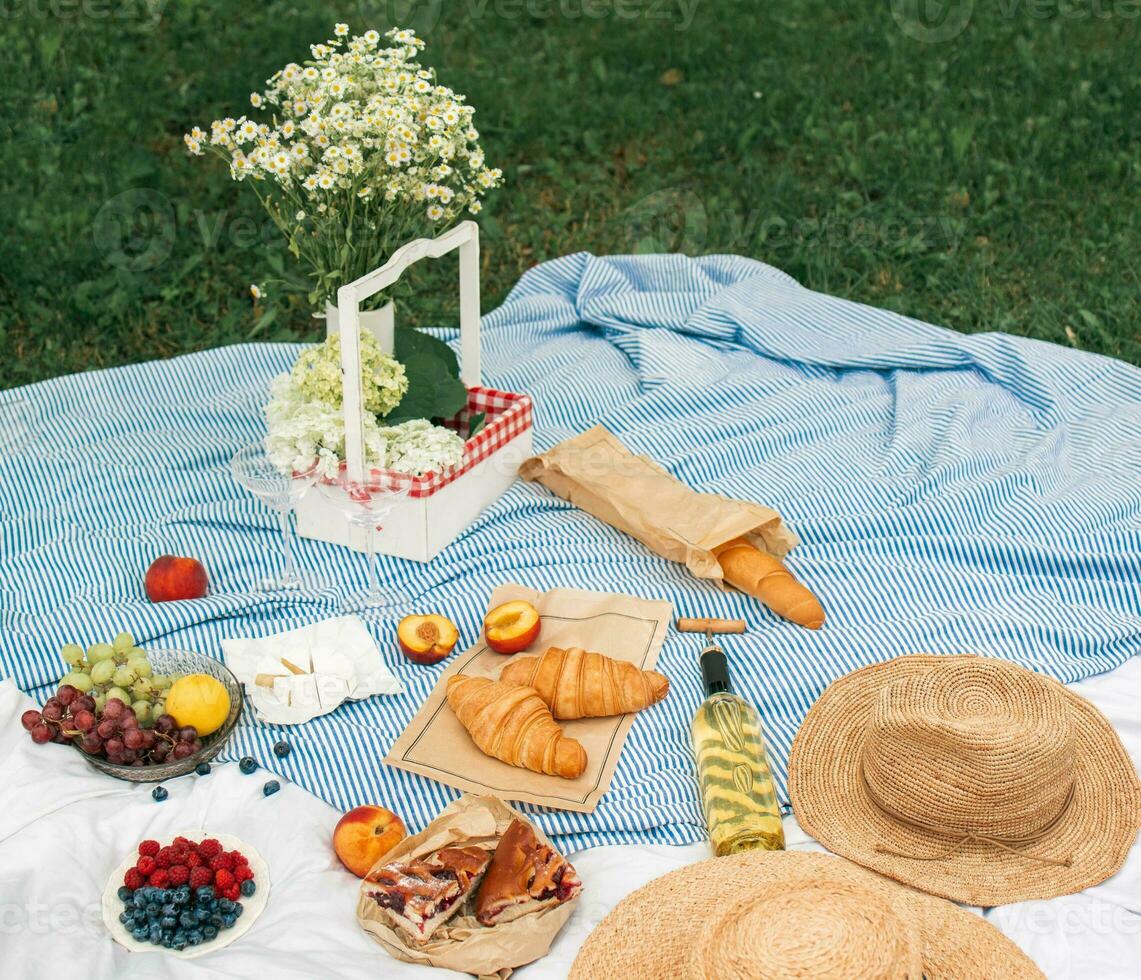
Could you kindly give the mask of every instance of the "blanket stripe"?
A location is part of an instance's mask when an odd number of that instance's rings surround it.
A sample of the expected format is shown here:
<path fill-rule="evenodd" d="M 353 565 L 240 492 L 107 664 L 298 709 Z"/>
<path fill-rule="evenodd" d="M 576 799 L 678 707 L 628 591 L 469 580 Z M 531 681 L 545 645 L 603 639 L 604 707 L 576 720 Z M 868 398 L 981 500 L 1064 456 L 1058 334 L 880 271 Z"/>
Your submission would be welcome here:
<path fill-rule="evenodd" d="M 518 483 L 431 565 L 384 559 L 384 577 L 415 597 L 415 611 L 445 611 L 472 643 L 492 588 L 509 579 L 537 588 L 574 586 L 671 599 L 679 614 L 744 617 L 750 633 L 724 639 L 737 690 L 760 707 L 782 795 L 788 750 L 802 716 L 829 682 L 850 670 L 906 652 L 978 652 L 1007 658 L 1068 681 L 1111 669 L 1141 649 L 1141 371 L 1114 360 L 998 334 L 961 335 L 893 313 L 810 292 L 774 268 L 741 257 L 595 257 L 581 253 L 541 265 L 526 274 L 503 306 L 483 319 L 485 382 L 535 398 L 537 450 L 600 422 L 695 488 L 756 500 L 779 509 L 803 540 L 788 563 L 820 596 L 830 618 L 818 634 L 782 622 L 752 601 L 699 581 L 536 486 Z M 237 447 L 260 436 L 268 381 L 292 362 L 294 345 L 243 345 L 157 362 L 57 379 L 3 394 L 0 472 L 0 672 L 40 696 L 62 673 L 57 651 L 67 641 L 89 644 L 129 628 L 147 647 L 180 646 L 219 656 L 226 635 L 267 635 L 336 613 L 338 591 L 365 586 L 365 558 L 318 542 L 301 542 L 298 560 L 336 583 L 336 589 L 295 599 L 255 594 L 253 585 L 275 566 L 278 531 L 275 516 L 231 481 L 227 460 Z M 379 762 L 443 669 L 414 666 L 399 656 L 391 619 L 374 627 L 386 662 L 408 687 L 405 695 L 368 700 L 290 730 L 246 719 L 223 757 L 250 755 L 342 809 L 369 801 L 390 805 L 417 831 L 457 793 Z M 566 848 L 618 842 L 691 842 L 704 836 L 687 727 L 700 698 L 697 638 L 670 634 L 659 667 L 671 678 L 671 695 L 635 722 L 609 792 L 592 815 L 530 810 Z M 210 569 L 212 593 L 201 601 L 151 606 L 142 594 L 142 572 L 162 552 L 197 555 Z M 295 751 L 278 761 L 270 747 L 288 736 Z M 14 424 L 16 399 L 32 411 L 27 424 Z"/>

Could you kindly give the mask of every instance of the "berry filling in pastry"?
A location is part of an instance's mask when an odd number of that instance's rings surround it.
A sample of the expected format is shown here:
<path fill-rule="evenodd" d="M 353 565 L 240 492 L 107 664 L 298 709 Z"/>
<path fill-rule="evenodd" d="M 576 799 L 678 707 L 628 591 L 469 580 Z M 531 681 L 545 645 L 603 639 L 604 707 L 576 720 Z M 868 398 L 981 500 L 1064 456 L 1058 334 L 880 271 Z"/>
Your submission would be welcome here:
<path fill-rule="evenodd" d="M 424 943 L 458 912 L 467 897 L 477 889 L 491 860 L 489 851 L 476 847 L 444 848 L 424 859 L 388 864 L 371 873 L 362 886 L 366 895 L 373 897 L 390 923 L 413 943 Z"/>
<path fill-rule="evenodd" d="M 573 867 L 551 847 L 540 842 L 531 827 L 522 821 L 515 819 L 501 839 L 476 899 L 476 917 L 481 924 L 488 926 L 511 921 L 525 915 L 566 902 L 579 894 L 583 886 Z"/>

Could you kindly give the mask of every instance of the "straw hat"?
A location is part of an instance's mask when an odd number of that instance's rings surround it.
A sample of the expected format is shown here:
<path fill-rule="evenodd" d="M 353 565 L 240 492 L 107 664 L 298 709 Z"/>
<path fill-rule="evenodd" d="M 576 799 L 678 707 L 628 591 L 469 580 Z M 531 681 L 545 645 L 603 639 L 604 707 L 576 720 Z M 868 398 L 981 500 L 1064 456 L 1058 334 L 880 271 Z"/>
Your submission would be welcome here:
<path fill-rule="evenodd" d="M 896 880 L 951 899 L 986 906 L 1073 893 L 1103 881 L 1121 868 L 1141 823 L 1141 787 L 1132 764 L 1111 725 L 1091 704 L 1056 681 L 1005 661 L 971 656 L 910 655 L 861 669 L 835 681 L 811 708 L 794 742 L 789 764 L 789 792 L 799 825 L 829 849 Z"/>
<path fill-rule="evenodd" d="M 649 883 L 623 900 L 588 937 L 571 970 L 570 980 L 613 980 L 625 977 L 668 977 L 683 980 L 801 980 L 833 980 L 949 978 L 1042 978 L 1040 971 L 1010 940 L 984 919 L 943 900 L 915 892 L 836 857 L 820 853 L 752 851 L 690 865 Z"/>

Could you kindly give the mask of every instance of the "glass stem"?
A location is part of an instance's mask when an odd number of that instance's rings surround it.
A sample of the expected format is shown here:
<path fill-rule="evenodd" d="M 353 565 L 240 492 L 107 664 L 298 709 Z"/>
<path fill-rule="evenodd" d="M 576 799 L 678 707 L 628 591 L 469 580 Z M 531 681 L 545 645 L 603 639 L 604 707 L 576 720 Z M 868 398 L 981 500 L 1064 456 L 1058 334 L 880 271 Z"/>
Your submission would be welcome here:
<path fill-rule="evenodd" d="M 366 546 L 368 569 L 368 594 L 370 603 L 374 604 L 378 602 L 381 597 L 381 591 L 377 565 L 378 561 L 376 554 L 375 541 L 376 529 L 371 526 L 366 526 Z"/>
<path fill-rule="evenodd" d="M 282 584 L 286 587 L 290 587 L 298 583 L 298 577 L 293 563 L 292 544 L 293 530 L 291 521 L 292 507 L 286 506 L 280 510 L 280 516 L 282 535 L 282 555 L 283 559 L 282 578 Z"/>

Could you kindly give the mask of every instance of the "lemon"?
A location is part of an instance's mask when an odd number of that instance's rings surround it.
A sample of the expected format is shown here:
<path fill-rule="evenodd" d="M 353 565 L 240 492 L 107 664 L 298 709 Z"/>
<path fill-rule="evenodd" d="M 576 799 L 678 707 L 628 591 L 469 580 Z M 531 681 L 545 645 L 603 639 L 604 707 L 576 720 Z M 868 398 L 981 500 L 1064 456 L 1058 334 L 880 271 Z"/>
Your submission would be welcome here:
<path fill-rule="evenodd" d="M 203 674 L 190 674 L 177 679 L 170 687 L 166 697 L 165 706 L 166 712 L 173 717 L 179 726 L 193 726 L 201 738 L 215 732 L 225 721 L 230 711 L 230 698 L 223 684 L 213 677 Z"/>

